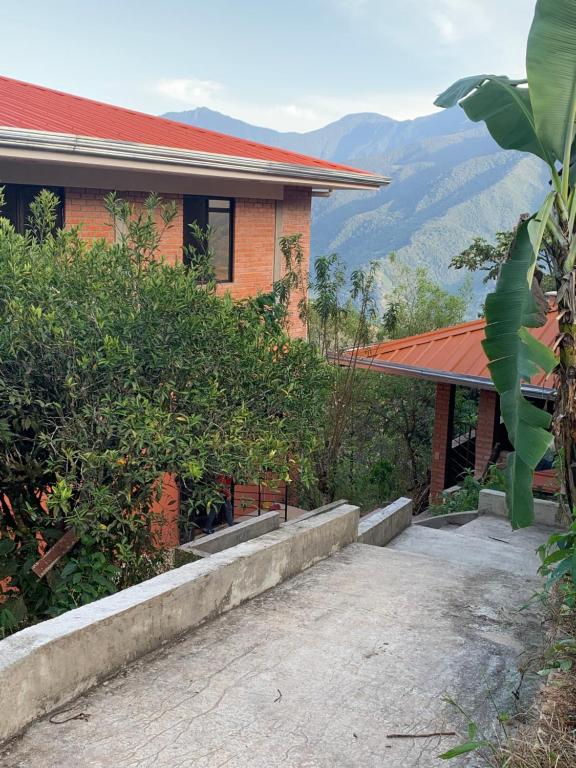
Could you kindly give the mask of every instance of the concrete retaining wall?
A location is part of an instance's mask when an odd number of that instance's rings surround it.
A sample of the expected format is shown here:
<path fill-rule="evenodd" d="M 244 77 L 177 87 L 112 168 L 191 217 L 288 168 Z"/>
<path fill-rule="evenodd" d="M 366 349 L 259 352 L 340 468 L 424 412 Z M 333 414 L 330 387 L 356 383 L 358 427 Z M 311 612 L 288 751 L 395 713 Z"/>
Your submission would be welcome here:
<path fill-rule="evenodd" d="M 197 560 L 202 554 L 209 555 L 219 552 L 263 535 L 279 528 L 280 524 L 280 518 L 278 513 L 273 511 L 236 524 L 215 533 L 178 547 L 174 550 L 176 566 L 182 565 Z"/>
<path fill-rule="evenodd" d="M 408 498 L 401 497 L 391 504 L 376 510 L 360 520 L 358 528 L 358 542 L 383 547 L 412 523 L 413 501 Z"/>
<path fill-rule="evenodd" d="M 22 631 L 0 642 L 0 741 L 13 737 L 41 715 L 65 704 L 102 680 L 115 674 L 125 665 L 204 622 L 269 589 L 356 541 L 358 526 L 358 507 L 343 505 L 322 515 L 298 522 L 169 572 L 118 593 Z"/>
<path fill-rule="evenodd" d="M 447 526 L 452 525 L 460 526 L 468 523 L 478 518 L 479 514 L 478 511 L 466 511 L 433 516 L 414 521 L 414 524 L 435 529 L 440 529 Z"/>
<path fill-rule="evenodd" d="M 488 489 L 484 489 L 480 491 L 478 510 L 480 514 L 490 514 L 504 517 L 508 517 L 505 496 L 503 492 Z M 549 526 L 557 526 L 562 524 L 560 517 L 559 506 L 556 502 L 538 499 L 534 499 L 534 522 Z"/>
<path fill-rule="evenodd" d="M 310 511 L 305 512 L 300 516 L 282 523 L 281 526 L 288 526 L 317 516 L 348 503 L 346 499 L 341 499 L 316 508 Z"/>

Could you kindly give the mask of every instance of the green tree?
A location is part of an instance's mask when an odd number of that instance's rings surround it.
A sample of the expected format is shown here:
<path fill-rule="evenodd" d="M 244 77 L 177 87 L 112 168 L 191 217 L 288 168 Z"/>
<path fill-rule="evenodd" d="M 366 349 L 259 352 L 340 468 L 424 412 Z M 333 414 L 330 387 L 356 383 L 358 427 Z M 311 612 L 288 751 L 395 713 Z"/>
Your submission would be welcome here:
<path fill-rule="evenodd" d="M 481 271 L 486 273 L 483 279 L 484 283 L 497 279 L 501 267 L 507 259 L 514 236 L 514 231 L 501 231 L 496 233 L 496 243 L 492 244 L 482 237 L 475 237 L 467 248 L 451 260 L 450 266 L 456 269 L 466 269 L 472 272 Z"/>
<path fill-rule="evenodd" d="M 324 432 L 316 453 L 317 493 L 312 492 L 308 503 L 321 503 L 343 496 L 368 509 L 389 497 L 410 493 L 417 496 L 427 483 L 435 402 L 435 386 L 428 382 L 383 375 L 358 367 L 356 349 L 374 341 L 407 336 L 461 322 L 467 310 L 470 293 L 469 282 L 454 296 L 434 283 L 425 267 L 413 269 L 393 257 L 395 287 L 386 297 L 386 307 L 382 319 L 378 311 L 379 266 L 375 262 L 364 270 L 355 270 L 348 279 L 344 264 L 336 254 L 317 258 L 306 281 L 294 266 L 298 264 L 298 237 L 282 240 L 286 266 L 285 275 L 276 287 L 276 299 L 286 311 L 292 302 L 292 291 L 308 292 L 306 302 L 300 300 L 301 317 L 305 317 L 311 344 L 335 363 L 324 418 Z"/>
<path fill-rule="evenodd" d="M 428 270 L 424 267 L 411 268 L 391 256 L 390 263 L 394 266 L 393 281 L 394 288 L 384 297 L 384 310 L 381 327 L 378 333 L 378 339 L 401 338 L 452 325 L 462 321 L 471 298 L 471 287 L 469 279 L 456 294 L 449 293 L 431 279 Z"/>
<path fill-rule="evenodd" d="M 487 283 L 498 278 L 501 268 L 508 258 L 511 247 L 514 241 L 515 230 L 496 232 L 496 244 L 490 243 L 482 237 L 475 237 L 470 246 L 452 259 L 449 265 L 457 269 L 466 269 L 471 272 L 481 271 L 486 273 L 482 282 Z M 544 291 L 555 291 L 556 284 L 552 271 L 554 262 L 557 257 L 555 241 L 545 235 L 538 256 L 535 275 Z"/>
<path fill-rule="evenodd" d="M 491 134 L 502 148 L 528 152 L 542 159 L 550 169 L 551 185 L 538 212 L 521 220 L 494 292 L 486 301 L 487 328 L 484 348 L 489 359 L 491 375 L 500 394 L 502 414 L 515 449 L 509 456 L 507 498 L 512 522 L 515 527 L 527 525 L 533 521 L 533 501 L 531 487 L 533 471 L 551 443 L 550 419 L 546 413 L 528 402 L 522 395 L 521 384 L 540 370 L 550 374 L 556 367 L 558 393 L 552 430 L 562 462 L 566 502 L 571 511 L 576 501 L 576 458 L 574 437 L 576 432 L 576 282 L 574 278 L 576 199 L 573 182 L 576 99 L 576 4 L 571 0 L 538 0 L 528 40 L 526 56 L 527 79 L 517 80 L 485 74 L 461 79 L 436 99 L 437 106 L 450 107 L 459 103 L 473 121 L 484 121 Z M 534 277 L 544 237 L 549 237 L 554 244 L 551 269 L 556 285 L 559 314 L 558 358 L 534 338 L 529 330 L 545 323 L 544 303 L 539 300 L 539 287 Z"/>
<path fill-rule="evenodd" d="M 157 556 L 153 547 L 153 505 L 162 489 L 159 481 L 165 472 L 177 475 L 194 488 L 192 504 L 207 505 L 218 499 L 217 476 L 222 473 L 248 483 L 267 477 L 289 480 L 297 471 L 304 483 L 312 481 L 313 454 L 322 435 L 322 418 L 331 369 L 307 342 L 289 339 L 282 327 L 283 316 L 265 296 L 239 303 L 216 294 L 216 285 L 202 268 L 164 265 L 158 252 L 161 229 L 172 224 L 173 211 L 153 195 L 139 211 L 112 197 L 107 200 L 111 215 L 122 222 L 120 242 L 85 244 L 75 230 L 53 232 L 54 197 L 44 190 L 32 207 L 31 231 L 18 235 L 6 219 L 0 217 L 0 580 L 9 577 L 12 590 L 0 605 L 0 625 L 6 629 L 39 620 L 138 581 L 156 571 Z M 43 545 L 51 545 L 72 527 L 80 540 L 46 577 L 40 580 L 30 571 Z"/>

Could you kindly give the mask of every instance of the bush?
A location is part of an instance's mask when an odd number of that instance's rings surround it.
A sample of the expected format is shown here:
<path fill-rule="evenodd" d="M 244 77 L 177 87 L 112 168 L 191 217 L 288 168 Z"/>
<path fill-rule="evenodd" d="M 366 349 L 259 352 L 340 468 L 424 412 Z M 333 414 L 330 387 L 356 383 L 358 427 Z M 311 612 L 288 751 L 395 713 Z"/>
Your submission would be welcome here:
<path fill-rule="evenodd" d="M 501 491 L 505 491 L 505 475 L 496 465 L 491 465 L 485 479 L 481 481 L 475 478 L 472 470 L 467 471 L 460 483 L 458 489 L 451 493 L 444 493 L 442 504 L 429 507 L 429 512 L 433 515 L 442 515 L 459 512 L 472 511 L 478 509 L 480 491 L 484 488 Z"/>
<path fill-rule="evenodd" d="M 243 483 L 270 476 L 289 481 L 297 470 L 304 481 L 310 478 L 310 454 L 316 444 L 329 374 L 327 366 L 307 343 L 286 337 L 276 306 L 264 297 L 241 303 L 217 295 L 214 281 L 201 282 L 198 270 L 167 266 L 156 257 L 162 227 L 170 226 L 173 211 L 152 196 L 139 213 L 112 197 L 107 203 L 112 214 L 123 221 L 121 241 L 111 246 L 102 241 L 87 246 L 76 231 L 50 232 L 55 199 L 44 190 L 34 204 L 29 232 L 19 236 L 6 219 L 0 219 L 0 580 L 11 578 L 0 607 L 0 623 L 7 631 L 117 590 L 154 573 L 158 556 L 152 545 L 153 504 L 162 491 L 160 479 L 165 472 L 179 475 L 193 490 L 191 505 L 209 504 L 218 498 L 217 475 L 226 474 Z M 50 547 L 72 526 L 81 540 L 41 581 L 30 570 L 43 548 Z"/>

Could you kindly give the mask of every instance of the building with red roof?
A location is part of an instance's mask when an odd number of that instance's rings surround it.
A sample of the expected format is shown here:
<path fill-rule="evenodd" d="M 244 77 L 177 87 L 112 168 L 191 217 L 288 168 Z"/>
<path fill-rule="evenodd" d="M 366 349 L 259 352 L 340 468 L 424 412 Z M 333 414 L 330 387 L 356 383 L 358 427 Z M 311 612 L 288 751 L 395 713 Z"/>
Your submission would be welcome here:
<path fill-rule="evenodd" d="M 189 240 L 191 222 L 212 228 L 216 275 L 221 289 L 240 299 L 270 289 L 282 270 L 278 241 L 281 236 L 301 234 L 305 258 L 309 258 L 311 198 L 337 189 L 376 190 L 389 180 L 373 173 L 133 111 L 0 76 L 0 182 L 5 188 L 6 203 L 3 212 L 20 230 L 26 226 L 30 202 L 42 186 L 52 189 L 61 200 L 60 223 L 66 226 L 79 225 L 85 238 L 113 240 L 115 236 L 102 199 L 112 189 L 137 206 L 151 192 L 159 192 L 165 201 L 175 201 L 178 211 L 174 226 L 164 235 L 160 250 L 164 258 L 175 263 L 183 259 L 183 247 Z"/>
<path fill-rule="evenodd" d="M 42 188 L 49 188 L 59 197 L 58 225 L 79 227 L 83 238 L 113 241 L 117 235 L 104 204 L 105 195 L 114 190 L 138 209 L 151 191 L 160 194 L 165 202 L 173 201 L 178 212 L 173 225 L 163 235 L 159 251 L 168 263 L 180 263 L 184 258 L 184 246 L 193 243 L 189 225 L 210 226 L 215 271 L 220 291 L 239 299 L 269 291 L 282 272 L 279 238 L 300 234 L 306 268 L 309 260 L 311 205 L 313 195 L 327 195 L 333 190 L 377 190 L 389 180 L 376 174 L 133 111 L 0 76 L 0 186 L 4 187 L 5 204 L 1 212 L 21 232 L 27 225 L 30 203 Z M 174 478 L 167 475 L 158 509 L 164 515 L 161 538 L 166 546 L 178 544 L 179 488 Z M 237 499 L 253 495 L 261 507 L 262 489 L 236 488 Z M 303 331 L 294 311 L 291 331 L 296 335 Z M 280 501 L 284 498 L 284 489 L 275 492 Z"/>
<path fill-rule="evenodd" d="M 512 449 L 500 415 L 499 398 L 488 369 L 488 361 L 482 346 L 486 322 L 484 318 L 401 339 L 384 341 L 351 351 L 337 359 L 340 364 L 349 365 L 353 357 L 358 367 L 385 374 L 403 376 L 436 382 L 436 401 L 432 448 L 430 488 L 430 501 L 437 504 L 445 489 L 459 481 L 466 470 L 472 469 L 477 477 L 485 473 L 490 462 L 495 461 L 500 453 Z M 456 387 L 463 387 L 474 393 L 477 401 L 477 416 L 475 429 L 464 430 L 454 422 Z M 540 407 L 550 409 L 555 396 L 553 379 L 542 374 L 523 384 L 523 394 Z M 551 348 L 558 333 L 557 309 L 553 307 L 548 311 L 545 325 L 530 330 L 538 340 Z M 535 487 L 545 491 L 556 491 L 556 476 L 550 469 L 535 473 Z"/>

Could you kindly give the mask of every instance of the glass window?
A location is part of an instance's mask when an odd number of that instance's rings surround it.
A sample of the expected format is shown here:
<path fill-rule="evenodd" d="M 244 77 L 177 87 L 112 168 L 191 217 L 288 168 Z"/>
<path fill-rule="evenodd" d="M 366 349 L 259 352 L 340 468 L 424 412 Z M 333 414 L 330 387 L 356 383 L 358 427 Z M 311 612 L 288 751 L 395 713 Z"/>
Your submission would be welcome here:
<path fill-rule="evenodd" d="M 64 191 L 59 188 L 29 185 L 9 184 L 4 185 L 0 183 L 0 187 L 4 187 L 4 197 L 5 201 L 4 205 L 0 211 L 0 215 L 8 219 L 19 233 L 23 234 L 29 225 L 30 209 L 30 205 L 42 189 L 46 189 L 55 194 L 59 201 L 59 204 L 56 211 L 56 228 L 63 228 Z"/>
<path fill-rule="evenodd" d="M 212 264 L 217 282 L 232 282 L 233 275 L 233 199 L 210 198 L 198 196 L 185 196 L 183 205 L 184 223 L 184 263 L 189 264 L 191 257 L 188 249 L 199 249 L 199 245 L 189 225 L 196 223 L 203 231 L 209 227 L 210 233 L 209 245 L 213 258 Z"/>
<path fill-rule="evenodd" d="M 217 281 L 230 281 L 230 264 L 231 260 L 230 245 L 231 241 L 230 234 L 230 216 L 228 211 L 219 211 L 209 210 L 208 218 L 208 222 L 210 229 L 210 238 L 209 242 L 210 248 L 213 254 L 213 263 Z"/>

